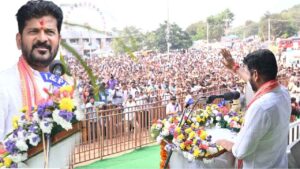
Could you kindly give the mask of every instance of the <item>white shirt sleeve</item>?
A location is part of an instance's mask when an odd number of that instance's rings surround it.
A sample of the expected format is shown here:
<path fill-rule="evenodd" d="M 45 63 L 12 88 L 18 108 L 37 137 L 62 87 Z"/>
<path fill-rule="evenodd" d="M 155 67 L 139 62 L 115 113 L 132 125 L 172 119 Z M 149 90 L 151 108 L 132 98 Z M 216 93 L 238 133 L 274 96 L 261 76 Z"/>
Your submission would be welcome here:
<path fill-rule="evenodd" d="M 4 90 L 0 90 L 0 142 L 2 142 L 4 138 L 6 133 L 4 132 L 6 131 L 5 126 L 7 117 L 8 107 L 8 97 L 5 95 L 7 95 Z"/>
<path fill-rule="evenodd" d="M 249 109 L 247 112 L 245 119 L 247 119 L 244 125 L 241 130 L 238 134 L 235 140 L 235 142 L 232 148 L 232 152 L 235 157 L 239 159 L 243 159 L 246 156 L 252 153 L 256 150 L 258 144 L 261 139 L 266 133 L 269 129 L 271 125 L 271 118 L 269 117 L 269 113 L 265 110 L 263 111 L 260 107 L 253 104 Z"/>

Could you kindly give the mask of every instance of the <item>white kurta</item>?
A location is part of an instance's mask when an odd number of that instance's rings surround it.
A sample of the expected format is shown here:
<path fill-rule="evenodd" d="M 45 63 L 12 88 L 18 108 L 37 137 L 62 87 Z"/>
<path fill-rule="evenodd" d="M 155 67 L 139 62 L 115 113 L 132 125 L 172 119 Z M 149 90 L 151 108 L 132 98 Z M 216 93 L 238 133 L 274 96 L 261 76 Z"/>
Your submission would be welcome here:
<path fill-rule="evenodd" d="M 290 101 L 290 97 L 288 92 L 286 88 L 280 86 L 275 89 L 271 92 L 264 95 L 253 103 L 247 111 L 245 117 L 245 123 L 243 127 L 236 137 L 234 145 L 232 149 L 233 155 L 239 159 L 243 159 L 243 168 L 287 168 L 288 164 L 286 151 L 288 142 L 289 122 L 291 110 Z"/>
<path fill-rule="evenodd" d="M 15 65 L 15 66 L 0 73 L 0 142 L 4 140 L 5 135 L 12 131 L 12 120 L 13 116 L 17 115 L 21 115 L 21 110 L 23 106 L 22 99 L 21 85 L 19 73 L 17 65 Z M 42 90 L 45 88 L 49 89 L 50 85 L 49 81 L 45 83 L 38 71 L 33 71 L 36 82 L 36 83 L 43 98 L 47 98 L 48 97 L 46 93 Z"/>

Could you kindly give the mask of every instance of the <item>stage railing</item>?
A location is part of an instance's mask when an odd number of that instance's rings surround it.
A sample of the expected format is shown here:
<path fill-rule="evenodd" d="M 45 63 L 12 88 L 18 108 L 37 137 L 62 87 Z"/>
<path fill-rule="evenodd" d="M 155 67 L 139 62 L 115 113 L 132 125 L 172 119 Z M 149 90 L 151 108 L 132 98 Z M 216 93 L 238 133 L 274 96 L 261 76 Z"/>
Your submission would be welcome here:
<path fill-rule="evenodd" d="M 107 110 L 87 109 L 86 112 L 86 118 L 82 123 L 82 140 L 75 146 L 74 150 L 70 156 L 70 169 L 79 164 L 93 160 L 99 160 L 111 155 L 124 152 L 144 146 L 156 142 L 150 138 L 149 131 L 153 121 L 157 119 L 162 119 L 166 117 L 166 104 L 161 101 L 151 103 L 128 108 L 116 108 Z M 218 90 L 208 91 L 205 92 L 193 97 L 198 98 L 204 96 L 209 96 L 215 94 L 222 94 L 229 91 L 228 89 L 222 89 Z M 183 109 L 184 94 L 178 99 Z M 287 78 L 281 78 L 280 81 L 283 85 L 287 82 Z M 201 107 L 201 104 L 196 107 Z"/>
<path fill-rule="evenodd" d="M 158 119 L 162 119 L 166 117 L 166 104 L 163 104 L 163 101 L 153 103 L 126 108 L 120 108 L 105 110 L 87 109 L 86 114 L 86 119 L 82 123 L 82 139 L 80 143 L 76 145 L 74 150 L 72 153 L 70 161 L 70 168 L 77 164 L 97 159 L 102 159 L 107 156 L 142 147 L 156 141 L 152 140 L 149 133 L 150 128 L 153 122 Z M 214 94 L 221 94 L 229 91 L 226 89 L 216 91 L 212 91 L 194 97 L 208 96 Z M 184 98 L 179 98 L 179 102 L 183 109 L 183 102 Z M 198 107 L 202 106 L 200 103 Z"/>
<path fill-rule="evenodd" d="M 290 124 L 289 134 L 288 139 L 288 145 L 289 145 L 288 149 L 292 148 L 292 147 L 300 141 L 300 119 L 298 119 L 298 120 Z"/>

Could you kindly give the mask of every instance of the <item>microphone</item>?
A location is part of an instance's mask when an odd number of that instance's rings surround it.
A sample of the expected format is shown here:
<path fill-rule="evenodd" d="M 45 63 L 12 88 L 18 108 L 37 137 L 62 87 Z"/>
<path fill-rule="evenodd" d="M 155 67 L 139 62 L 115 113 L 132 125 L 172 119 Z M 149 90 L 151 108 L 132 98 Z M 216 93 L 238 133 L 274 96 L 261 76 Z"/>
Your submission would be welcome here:
<path fill-rule="evenodd" d="M 229 92 L 225 93 L 222 95 L 213 95 L 209 96 L 207 100 L 207 104 L 211 104 L 215 99 L 220 98 L 224 98 L 224 100 L 232 100 L 239 99 L 240 95 L 240 93 L 236 91 L 232 92 Z"/>
<path fill-rule="evenodd" d="M 65 74 L 65 69 L 62 63 L 60 63 L 62 62 L 58 60 L 54 60 L 50 65 L 49 67 L 49 71 L 53 74 L 59 76 L 61 76 Z"/>

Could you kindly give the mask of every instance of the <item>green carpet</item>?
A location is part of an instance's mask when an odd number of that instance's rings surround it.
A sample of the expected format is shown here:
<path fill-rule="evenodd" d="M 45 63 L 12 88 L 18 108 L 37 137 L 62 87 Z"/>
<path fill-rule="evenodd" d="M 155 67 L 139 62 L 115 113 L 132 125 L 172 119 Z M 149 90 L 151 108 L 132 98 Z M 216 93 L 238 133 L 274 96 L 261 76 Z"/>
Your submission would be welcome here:
<path fill-rule="evenodd" d="M 159 144 L 154 146 L 145 147 L 135 150 L 132 152 L 113 158 L 106 159 L 98 161 L 86 166 L 77 167 L 76 169 L 92 168 L 103 169 L 157 169 L 159 168 L 160 158 L 160 148 Z"/>

